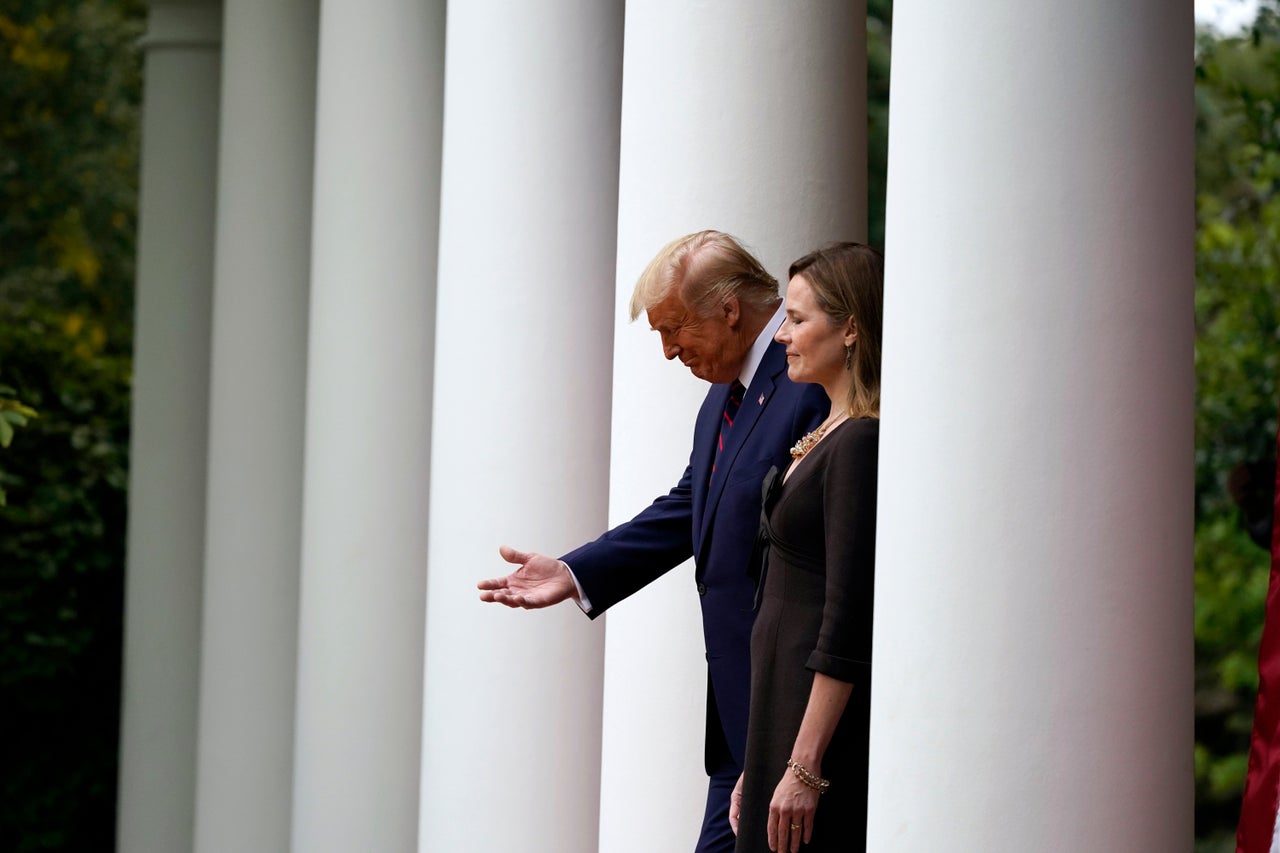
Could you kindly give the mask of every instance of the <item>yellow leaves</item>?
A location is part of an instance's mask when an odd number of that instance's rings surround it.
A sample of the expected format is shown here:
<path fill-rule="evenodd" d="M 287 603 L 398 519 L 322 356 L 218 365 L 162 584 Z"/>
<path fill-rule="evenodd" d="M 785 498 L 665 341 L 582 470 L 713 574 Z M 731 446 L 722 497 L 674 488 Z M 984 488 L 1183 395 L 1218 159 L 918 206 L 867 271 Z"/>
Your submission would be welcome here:
<path fill-rule="evenodd" d="M 93 288 L 97 284 L 102 268 L 102 260 L 95 248 L 84 226 L 82 214 L 78 208 L 70 208 L 54 224 L 48 239 L 56 252 L 56 262 L 60 268 L 72 272 L 86 288 Z"/>
<path fill-rule="evenodd" d="M 100 322 L 87 320 L 83 314 L 72 312 L 63 317 L 62 330 L 67 337 L 73 340 L 72 350 L 79 357 L 85 360 L 90 360 L 101 354 L 107 342 L 107 334 L 105 326 Z"/>
<path fill-rule="evenodd" d="M 33 70 L 54 73 L 63 72 L 69 63 L 71 57 L 66 52 L 54 49 L 49 49 L 21 44 L 17 44 L 10 49 L 10 57 L 15 65 L 29 68 Z"/>
<path fill-rule="evenodd" d="M 100 324 L 96 324 L 90 328 L 88 335 L 74 344 L 73 351 L 76 356 L 85 361 L 92 361 L 101 354 L 106 341 L 106 331 Z"/>
<path fill-rule="evenodd" d="M 83 247 L 87 250 L 78 253 L 70 259 L 70 266 L 85 286 L 91 288 L 96 285 L 101 271 L 101 260 L 91 248 Z"/>
<path fill-rule="evenodd" d="M 32 25 L 21 25 L 4 15 L 0 15 L 0 37 L 8 46 L 9 57 L 14 64 L 31 70 L 52 73 L 60 73 L 66 69 L 70 61 L 70 55 L 66 51 L 51 47 L 43 43 L 44 39 L 53 28 L 53 20 L 46 15 L 37 16 Z"/>
<path fill-rule="evenodd" d="M 47 242 L 55 249 L 58 267 L 74 274 L 86 289 L 96 288 L 102 269 L 103 259 L 93 244 L 84 226 L 79 208 L 71 208 L 55 223 Z M 62 332 L 73 341 L 72 350 L 80 359 L 91 360 L 103 354 L 108 338 L 106 326 L 101 322 L 77 311 L 72 311 L 63 316 L 61 323 Z"/>

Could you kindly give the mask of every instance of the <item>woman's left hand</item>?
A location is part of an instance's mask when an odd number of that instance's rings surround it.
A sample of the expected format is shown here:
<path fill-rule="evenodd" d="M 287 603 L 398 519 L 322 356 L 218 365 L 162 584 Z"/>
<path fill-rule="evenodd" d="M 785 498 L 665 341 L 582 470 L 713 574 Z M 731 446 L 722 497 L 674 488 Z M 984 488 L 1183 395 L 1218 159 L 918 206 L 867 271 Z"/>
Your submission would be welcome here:
<path fill-rule="evenodd" d="M 776 788 L 770 803 L 768 825 L 768 841 L 770 850 L 780 853 L 787 851 L 798 853 L 801 843 L 808 843 L 812 835 L 814 818 L 819 800 L 819 793 L 801 782 L 788 768 Z"/>

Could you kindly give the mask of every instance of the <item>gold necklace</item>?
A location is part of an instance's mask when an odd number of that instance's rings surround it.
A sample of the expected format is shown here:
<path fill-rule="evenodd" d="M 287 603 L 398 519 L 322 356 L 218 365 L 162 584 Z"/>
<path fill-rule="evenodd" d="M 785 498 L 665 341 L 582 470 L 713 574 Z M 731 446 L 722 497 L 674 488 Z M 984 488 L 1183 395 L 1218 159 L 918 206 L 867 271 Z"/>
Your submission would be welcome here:
<path fill-rule="evenodd" d="M 832 420 L 821 425 L 816 429 L 803 436 L 790 450 L 793 459 L 798 460 L 804 457 L 822 438 L 828 430 L 843 420 L 842 413 Z"/>

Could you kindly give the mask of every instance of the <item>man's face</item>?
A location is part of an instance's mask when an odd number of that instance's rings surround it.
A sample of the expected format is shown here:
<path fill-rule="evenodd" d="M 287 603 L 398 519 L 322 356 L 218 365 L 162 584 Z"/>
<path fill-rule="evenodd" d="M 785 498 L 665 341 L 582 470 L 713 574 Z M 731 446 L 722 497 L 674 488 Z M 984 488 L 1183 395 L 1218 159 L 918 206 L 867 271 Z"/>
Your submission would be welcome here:
<path fill-rule="evenodd" d="M 715 308 L 708 317 L 699 317 L 681 300 L 678 285 L 661 301 L 648 310 L 647 314 L 651 327 L 660 334 L 665 358 L 670 359 L 678 358 L 696 377 L 712 383 L 728 383 L 738 376 L 749 342 L 745 346 L 739 339 L 740 318 L 737 297 L 732 297 L 724 304 Z"/>

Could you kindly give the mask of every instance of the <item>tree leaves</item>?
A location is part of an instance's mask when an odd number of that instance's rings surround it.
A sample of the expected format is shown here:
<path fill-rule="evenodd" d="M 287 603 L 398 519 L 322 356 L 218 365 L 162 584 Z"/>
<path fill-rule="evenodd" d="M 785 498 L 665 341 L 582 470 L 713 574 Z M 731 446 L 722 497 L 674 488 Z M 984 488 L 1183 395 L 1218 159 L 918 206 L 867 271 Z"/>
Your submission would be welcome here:
<path fill-rule="evenodd" d="M 111 850 L 114 832 L 129 417 L 129 396 L 142 62 L 138 47 L 146 12 L 141 0 L 15 0 L 0 7 L 0 301 L 0 380 L 14 387 L 0 389 L 0 462 L 0 490 L 7 490 L 8 506 L 0 506 L 0 721 L 9 735 L 0 765 L 0 851 Z"/>
<path fill-rule="evenodd" d="M 11 445 L 15 432 L 15 427 L 23 427 L 27 425 L 30 419 L 37 416 L 36 411 L 13 398 L 14 390 L 6 386 L 0 385 L 0 448 L 7 448 Z M 6 491 L 0 486 L 0 507 L 5 506 L 7 501 Z"/>
<path fill-rule="evenodd" d="M 1196 347 L 1197 410 L 1195 415 L 1196 517 L 1195 549 L 1196 737 L 1197 835 L 1203 839 L 1196 850 L 1232 850 L 1247 757 L 1257 682 L 1257 657 L 1269 577 L 1269 554 L 1262 546 L 1271 505 L 1280 383 L 1280 33 L 1275 12 L 1278 0 L 1266 0 L 1253 32 L 1241 38 L 1219 38 L 1204 32 L 1197 34 L 1196 103 Z"/>

